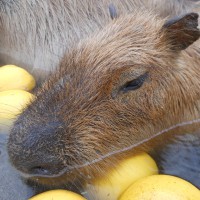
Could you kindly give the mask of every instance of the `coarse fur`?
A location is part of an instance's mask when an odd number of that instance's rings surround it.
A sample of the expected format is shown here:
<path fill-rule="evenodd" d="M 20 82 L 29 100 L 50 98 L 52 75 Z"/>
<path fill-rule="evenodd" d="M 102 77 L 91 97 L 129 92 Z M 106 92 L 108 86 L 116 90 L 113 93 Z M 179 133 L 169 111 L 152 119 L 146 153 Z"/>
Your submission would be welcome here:
<path fill-rule="evenodd" d="M 71 48 L 71 45 L 91 35 L 94 31 L 98 31 L 112 20 L 108 11 L 108 7 L 110 3 L 114 4 L 119 15 L 135 12 L 138 7 L 153 10 L 159 15 L 163 17 L 174 16 L 189 12 L 200 4 L 189 0 L 138 0 L 104 0 L 100 1 L 96 0 L 85 0 L 81 1 L 63 0 L 47 0 L 43 1 L 33 0 L 0 0 L 0 64 L 15 64 L 27 69 L 37 77 L 37 79 L 43 79 L 48 72 L 53 70 L 58 65 L 66 50 Z"/>
<path fill-rule="evenodd" d="M 200 79 L 199 38 L 200 34 L 197 28 L 197 14 L 191 13 L 194 9 L 198 11 L 199 3 L 184 1 L 144 1 L 129 0 L 123 1 L 117 0 L 65 1 L 61 0 L 53 1 L 8 1 L 0 0 L 0 17 L 1 27 L 0 31 L 1 59 L 5 64 L 8 60 L 33 69 L 38 68 L 44 71 L 46 67 L 53 70 L 42 86 L 36 90 L 36 98 L 21 115 L 15 123 L 8 142 L 8 149 L 11 161 L 16 168 L 22 172 L 24 176 L 36 182 L 46 185 L 60 185 L 81 180 L 88 182 L 95 176 L 100 176 L 121 159 L 130 154 L 123 150 L 131 147 L 163 130 L 182 122 L 194 120 L 200 117 L 199 90 Z M 143 84 L 135 90 L 126 90 L 127 85 L 142 76 L 144 77 Z M 117 14 L 114 20 L 108 9 L 112 4 Z M 168 20 L 178 14 L 179 18 Z M 52 69 L 58 65 L 55 71 Z M 170 17 L 168 15 L 171 8 Z"/>

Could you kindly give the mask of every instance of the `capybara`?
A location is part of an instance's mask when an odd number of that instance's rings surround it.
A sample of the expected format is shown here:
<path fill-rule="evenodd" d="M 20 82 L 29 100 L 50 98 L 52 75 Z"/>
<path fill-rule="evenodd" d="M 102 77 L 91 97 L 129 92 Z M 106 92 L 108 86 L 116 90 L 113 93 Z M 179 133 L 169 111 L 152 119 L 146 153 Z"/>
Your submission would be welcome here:
<path fill-rule="evenodd" d="M 108 168 L 114 167 L 116 162 L 129 154 L 125 151 L 132 151 L 142 143 L 155 135 L 185 122 L 190 122 L 200 118 L 200 59 L 198 19 L 199 2 L 186 0 L 182 1 L 156 0 L 142 1 L 138 0 L 82 0 L 50 0 L 36 1 L 0 0 L 0 59 L 2 63 L 12 62 L 28 69 L 44 82 L 35 92 L 36 98 L 18 118 L 11 131 L 8 143 L 8 151 L 11 163 L 28 179 L 44 185 L 59 185 L 76 182 L 81 180 L 88 181 L 98 174 L 105 173 Z M 150 148 L 157 144 L 151 144 Z"/>

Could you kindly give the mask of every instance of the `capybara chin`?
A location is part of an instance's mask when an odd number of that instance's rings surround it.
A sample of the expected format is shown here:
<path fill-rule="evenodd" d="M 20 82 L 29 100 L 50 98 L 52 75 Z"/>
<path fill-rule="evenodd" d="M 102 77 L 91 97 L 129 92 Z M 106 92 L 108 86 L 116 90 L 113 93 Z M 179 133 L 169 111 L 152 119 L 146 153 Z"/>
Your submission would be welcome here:
<path fill-rule="evenodd" d="M 200 80 L 199 38 L 200 34 L 198 27 L 198 13 L 188 12 L 172 18 L 165 18 L 151 9 L 137 6 L 137 1 L 91 1 L 84 1 L 83 8 L 75 1 L 53 1 L 49 1 L 49 9 L 43 11 L 48 13 L 48 20 L 42 17 L 42 7 L 38 7 L 37 2 L 32 3 L 33 10 L 37 8 L 38 20 L 27 35 L 28 39 L 21 38 L 22 44 L 26 40 L 28 47 L 33 47 L 33 37 L 37 35 L 34 49 L 28 49 L 38 55 L 37 49 L 41 46 L 40 53 L 48 49 L 48 53 L 53 49 L 60 49 L 55 46 L 57 40 L 59 45 L 66 44 L 64 55 L 56 69 L 51 73 L 46 81 L 35 92 L 36 98 L 19 117 L 12 128 L 8 143 L 8 150 L 11 163 L 29 179 L 45 185 L 60 185 L 82 179 L 89 182 L 94 176 L 100 175 L 128 154 L 125 150 L 130 150 L 134 151 L 134 147 L 163 130 L 183 122 L 200 118 L 199 90 Z M 51 62 L 47 58 L 43 60 L 42 55 L 38 58 L 33 56 L 30 60 L 31 64 L 36 59 L 37 64 L 40 60 Z M 17 1 L 10 1 L 16 8 L 21 4 Z M 6 28 L 3 22 L 2 36 Z M 41 26 L 48 28 L 42 32 Z M 148 148 L 153 148 L 155 144 L 151 144 Z M 2 15 L 9 15 L 7 11 Z M 26 28 L 23 32 L 26 37 Z M 156 1 L 160 4 L 164 1 Z M 30 22 L 21 17 L 29 24 Z M 56 23 L 60 25 L 55 27 Z"/>

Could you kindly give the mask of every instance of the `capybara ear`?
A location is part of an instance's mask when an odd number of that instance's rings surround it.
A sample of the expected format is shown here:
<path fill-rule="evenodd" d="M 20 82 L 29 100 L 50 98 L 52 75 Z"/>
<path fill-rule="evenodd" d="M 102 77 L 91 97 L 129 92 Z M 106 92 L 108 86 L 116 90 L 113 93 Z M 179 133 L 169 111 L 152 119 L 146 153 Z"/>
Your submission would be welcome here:
<path fill-rule="evenodd" d="M 166 38 L 165 39 L 169 40 L 171 45 L 171 49 L 176 50 L 184 50 L 198 39 L 199 39 L 200 35 L 200 31 L 198 28 L 198 19 L 199 15 L 196 13 L 189 13 L 180 17 L 173 18 L 169 20 L 163 25 L 163 29 L 165 29 L 166 33 Z"/>

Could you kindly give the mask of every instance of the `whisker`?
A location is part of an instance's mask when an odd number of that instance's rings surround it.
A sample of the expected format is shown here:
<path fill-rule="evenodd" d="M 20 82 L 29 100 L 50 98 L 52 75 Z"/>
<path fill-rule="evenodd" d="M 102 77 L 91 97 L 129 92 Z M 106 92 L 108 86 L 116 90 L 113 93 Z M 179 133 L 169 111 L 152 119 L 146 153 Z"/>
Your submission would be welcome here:
<path fill-rule="evenodd" d="M 0 126 L 6 127 L 10 128 L 10 125 L 6 124 L 0 122 Z M 1 131 L 0 130 L 0 132 L 1 132 Z"/>
<path fill-rule="evenodd" d="M 5 103 L 0 103 L 0 107 L 2 105 L 6 105 L 4 106 L 9 107 L 16 109 L 18 109 L 18 111 L 20 111 L 24 108 L 19 108 L 13 105 L 12 105 Z M 27 103 L 27 105 L 28 105 L 28 104 Z M 24 107 L 25 107 L 25 106 L 24 105 Z"/>

